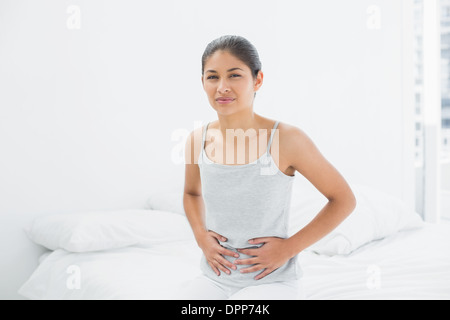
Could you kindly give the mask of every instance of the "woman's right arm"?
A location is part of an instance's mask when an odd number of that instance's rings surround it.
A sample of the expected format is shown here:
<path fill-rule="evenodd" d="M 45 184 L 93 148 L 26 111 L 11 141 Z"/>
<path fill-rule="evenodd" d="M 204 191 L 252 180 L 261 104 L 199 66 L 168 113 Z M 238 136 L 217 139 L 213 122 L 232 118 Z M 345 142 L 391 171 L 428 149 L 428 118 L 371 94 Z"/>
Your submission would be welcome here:
<path fill-rule="evenodd" d="M 219 277 L 220 273 L 219 269 L 228 274 L 231 272 L 225 267 L 236 269 L 235 265 L 225 259 L 223 255 L 238 257 L 238 254 L 221 246 L 219 241 L 227 241 L 225 237 L 214 232 L 206 229 L 205 218 L 205 210 L 201 187 L 201 181 L 199 168 L 196 160 L 201 151 L 201 129 L 203 128 L 199 128 L 195 131 L 191 133 L 186 142 L 185 151 L 185 181 L 183 199 L 184 210 L 193 232 L 198 245 L 202 250 L 210 266 Z"/>

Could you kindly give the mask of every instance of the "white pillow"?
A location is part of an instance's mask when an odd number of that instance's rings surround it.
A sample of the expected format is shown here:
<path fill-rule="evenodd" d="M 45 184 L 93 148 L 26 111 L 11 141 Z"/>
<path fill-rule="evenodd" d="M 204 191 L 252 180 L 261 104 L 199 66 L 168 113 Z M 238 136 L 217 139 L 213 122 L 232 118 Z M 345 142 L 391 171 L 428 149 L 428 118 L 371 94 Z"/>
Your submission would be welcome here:
<path fill-rule="evenodd" d="M 171 191 L 157 191 L 152 193 L 147 200 L 145 208 L 147 209 L 167 211 L 183 215 L 184 217 L 185 213 L 183 203 L 183 191 L 177 191 L 173 190 Z"/>
<path fill-rule="evenodd" d="M 55 250 L 59 248 L 72 252 L 85 252 L 111 249 L 135 245 L 147 246 L 159 243 L 192 239 L 193 235 L 189 223 L 185 217 L 169 212 L 157 210 L 121 210 L 117 211 L 98 211 L 69 214 L 58 214 L 43 216 L 36 218 L 25 228 L 25 232 L 32 241 L 51 250 Z"/>
<path fill-rule="evenodd" d="M 374 240 L 380 239 L 400 231 L 421 227 L 424 223 L 420 216 L 414 210 L 407 208 L 404 202 L 397 198 L 368 186 L 353 184 L 351 187 L 357 200 L 357 204 L 353 212 L 336 228 L 330 233 L 307 249 L 315 252 L 319 254 L 330 255 L 342 255 L 349 254 L 358 248 Z M 301 187 L 294 187 L 293 196 L 291 204 L 291 212 L 289 226 L 289 235 L 292 235 L 309 223 L 328 201 L 323 195 L 316 190 L 315 192 L 303 186 Z"/>

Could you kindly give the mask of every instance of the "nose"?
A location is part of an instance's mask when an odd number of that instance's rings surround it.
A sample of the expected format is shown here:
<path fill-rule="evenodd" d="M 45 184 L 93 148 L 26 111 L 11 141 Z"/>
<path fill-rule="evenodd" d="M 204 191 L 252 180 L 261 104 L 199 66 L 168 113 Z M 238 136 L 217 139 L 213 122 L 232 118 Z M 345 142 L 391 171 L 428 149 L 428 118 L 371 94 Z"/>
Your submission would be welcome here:
<path fill-rule="evenodd" d="M 229 87 L 226 81 L 225 80 L 221 80 L 217 89 L 220 94 L 227 92 L 231 92 L 230 91 Z"/>

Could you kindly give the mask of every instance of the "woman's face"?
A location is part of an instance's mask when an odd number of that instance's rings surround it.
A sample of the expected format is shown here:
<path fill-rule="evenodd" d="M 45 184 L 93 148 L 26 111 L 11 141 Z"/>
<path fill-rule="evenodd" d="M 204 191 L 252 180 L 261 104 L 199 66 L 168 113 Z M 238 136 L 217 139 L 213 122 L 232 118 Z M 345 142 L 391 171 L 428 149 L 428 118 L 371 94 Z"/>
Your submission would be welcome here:
<path fill-rule="evenodd" d="M 233 113 L 253 106 L 254 95 L 259 89 L 262 84 L 263 76 L 262 72 L 260 71 L 257 78 L 253 80 L 251 69 L 244 63 L 228 52 L 218 50 L 206 61 L 204 68 L 204 73 L 202 76 L 202 81 L 204 89 L 208 96 L 209 101 L 211 105 L 218 113 L 227 114 Z M 221 103 L 218 99 L 222 97 L 234 99 L 227 103 Z"/>

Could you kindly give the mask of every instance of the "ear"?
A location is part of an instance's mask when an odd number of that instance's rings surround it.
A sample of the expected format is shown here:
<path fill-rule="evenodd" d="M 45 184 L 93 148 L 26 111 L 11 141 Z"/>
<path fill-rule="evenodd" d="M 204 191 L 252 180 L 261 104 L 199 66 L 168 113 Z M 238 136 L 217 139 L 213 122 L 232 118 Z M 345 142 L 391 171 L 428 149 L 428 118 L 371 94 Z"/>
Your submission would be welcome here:
<path fill-rule="evenodd" d="M 255 92 L 259 90 L 263 83 L 263 81 L 264 75 L 262 71 L 260 70 L 258 73 L 257 78 L 255 80 L 254 86 L 254 90 Z"/>

